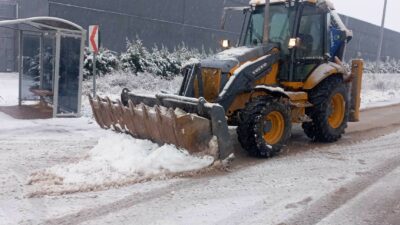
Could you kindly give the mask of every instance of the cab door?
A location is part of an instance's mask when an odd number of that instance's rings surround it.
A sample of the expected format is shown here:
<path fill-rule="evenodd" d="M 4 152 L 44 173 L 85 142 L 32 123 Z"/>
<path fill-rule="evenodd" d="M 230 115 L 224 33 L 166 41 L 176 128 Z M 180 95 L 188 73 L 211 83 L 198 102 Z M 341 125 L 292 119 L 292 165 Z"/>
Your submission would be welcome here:
<path fill-rule="evenodd" d="M 324 57 L 327 51 L 327 12 L 322 10 L 314 5 L 305 3 L 302 7 L 298 25 L 297 36 L 300 41 L 294 52 L 294 56 L 292 76 L 292 81 L 297 82 L 301 82 L 305 81 L 310 73 L 319 65 L 324 62 Z"/>

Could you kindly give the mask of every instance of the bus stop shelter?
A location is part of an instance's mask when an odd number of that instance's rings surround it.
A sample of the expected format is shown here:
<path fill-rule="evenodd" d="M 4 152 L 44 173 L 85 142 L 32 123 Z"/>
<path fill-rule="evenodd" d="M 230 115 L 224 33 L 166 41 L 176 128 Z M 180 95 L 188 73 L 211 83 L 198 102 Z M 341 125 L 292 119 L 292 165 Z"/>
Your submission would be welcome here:
<path fill-rule="evenodd" d="M 30 18 L 0 21 L 0 26 L 16 30 L 18 33 L 18 45 L 19 53 L 17 58 L 19 74 L 19 106 L 26 105 L 33 105 L 29 102 L 40 102 L 40 106 L 51 108 L 51 117 L 76 117 L 80 116 L 81 110 L 81 95 L 83 72 L 83 57 L 86 32 L 81 26 L 63 19 L 52 17 L 34 17 Z"/>

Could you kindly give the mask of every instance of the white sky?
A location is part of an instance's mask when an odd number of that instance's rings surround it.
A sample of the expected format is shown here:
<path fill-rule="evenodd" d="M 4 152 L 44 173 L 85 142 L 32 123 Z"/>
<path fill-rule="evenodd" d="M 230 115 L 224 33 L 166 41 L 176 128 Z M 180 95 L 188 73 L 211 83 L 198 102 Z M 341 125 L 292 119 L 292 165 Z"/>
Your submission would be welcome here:
<path fill-rule="evenodd" d="M 339 13 L 346 15 L 369 22 L 380 26 L 382 17 L 383 10 L 384 0 L 330 0 L 334 3 L 335 7 Z M 400 32 L 400 0 L 388 0 L 387 11 L 385 26 L 387 28 Z"/>

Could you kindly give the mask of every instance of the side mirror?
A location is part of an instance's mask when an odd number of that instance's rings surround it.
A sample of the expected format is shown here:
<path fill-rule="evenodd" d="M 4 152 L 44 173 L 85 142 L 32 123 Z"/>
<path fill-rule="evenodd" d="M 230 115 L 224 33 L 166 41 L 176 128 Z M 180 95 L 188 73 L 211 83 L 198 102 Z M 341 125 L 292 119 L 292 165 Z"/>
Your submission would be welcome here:
<path fill-rule="evenodd" d="M 221 41 L 221 45 L 223 49 L 227 49 L 231 47 L 231 43 L 230 40 L 226 39 L 225 39 Z"/>
<path fill-rule="evenodd" d="M 300 38 L 290 38 L 288 45 L 288 48 L 291 49 L 292 49 L 299 46 L 301 41 Z"/>

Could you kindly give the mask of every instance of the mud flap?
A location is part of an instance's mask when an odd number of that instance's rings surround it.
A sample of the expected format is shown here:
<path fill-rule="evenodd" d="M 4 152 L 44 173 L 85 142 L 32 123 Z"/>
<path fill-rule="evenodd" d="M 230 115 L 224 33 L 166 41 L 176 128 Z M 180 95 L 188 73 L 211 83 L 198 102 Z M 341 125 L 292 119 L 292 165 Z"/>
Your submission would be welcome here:
<path fill-rule="evenodd" d="M 217 159 L 225 159 L 231 154 L 233 150 L 228 129 L 227 121 L 223 107 L 217 104 L 208 103 L 203 100 L 171 95 L 158 95 L 155 97 L 139 96 L 131 94 L 128 98 L 123 96 L 121 101 L 112 101 L 108 98 L 101 98 L 97 96 L 95 99 L 89 96 L 90 102 L 96 122 L 104 129 L 112 129 L 118 132 L 128 133 L 134 137 L 142 139 L 148 139 L 159 144 L 172 144 L 185 149 L 191 154 L 198 155 L 210 155 Z M 130 94 L 128 90 L 124 90 L 123 94 Z M 198 111 L 196 114 L 192 111 Z"/>

